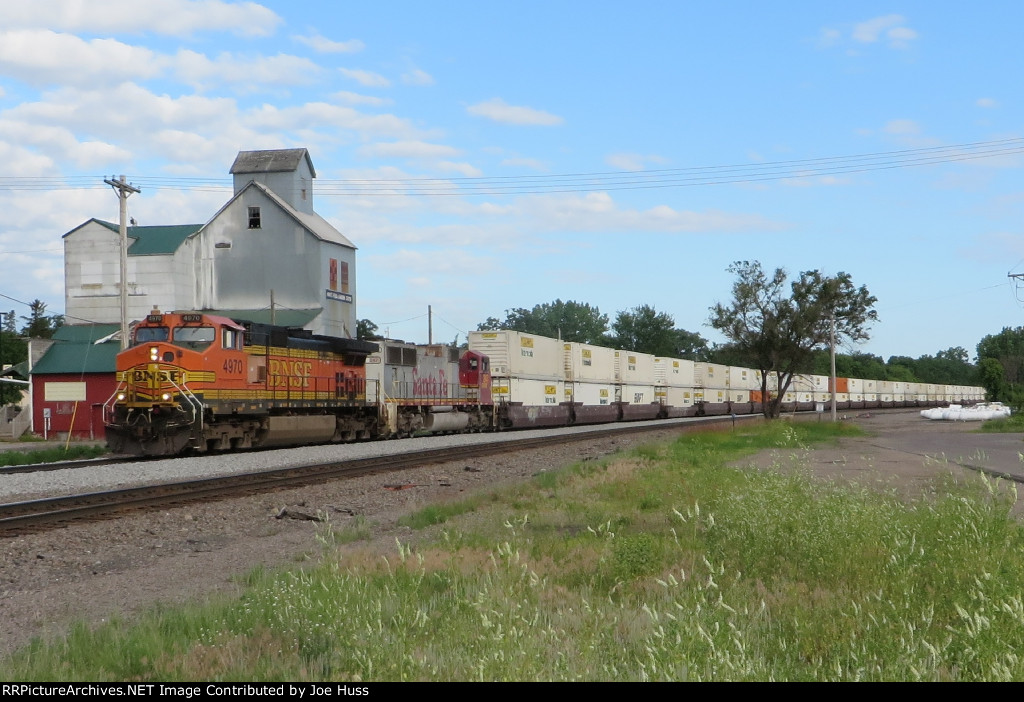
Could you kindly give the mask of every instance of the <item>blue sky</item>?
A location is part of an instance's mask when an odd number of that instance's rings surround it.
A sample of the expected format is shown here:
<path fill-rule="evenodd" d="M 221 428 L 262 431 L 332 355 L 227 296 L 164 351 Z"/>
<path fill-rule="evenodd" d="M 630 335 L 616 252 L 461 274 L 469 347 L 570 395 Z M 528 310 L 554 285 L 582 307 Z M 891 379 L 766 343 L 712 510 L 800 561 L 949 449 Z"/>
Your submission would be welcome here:
<path fill-rule="evenodd" d="M 92 217 L 117 221 L 118 200 L 102 178 L 123 173 L 143 191 L 129 199 L 130 214 L 141 224 L 204 223 L 230 196 L 229 168 L 238 150 L 307 147 L 317 171 L 314 207 L 358 246 L 358 315 L 373 320 L 395 337 L 425 342 L 427 304 L 433 305 L 435 339 L 461 338 L 487 317 L 560 298 L 590 303 L 610 315 L 646 303 L 674 316 L 677 325 L 721 342 L 706 322 L 710 305 L 729 298 L 732 279 L 725 269 L 735 260 L 760 260 L 765 267 L 847 273 L 877 296 L 880 321 L 862 350 L 883 356 L 931 354 L 955 345 L 973 350 L 984 335 L 1024 323 L 1024 305 L 1007 272 L 1024 272 L 1024 128 L 1019 74 L 1024 3 L 1006 1 L 964 5 L 929 2 L 719 2 L 443 2 L 230 2 L 226 0 L 38 0 L 0 5 L 0 294 L 19 300 L 43 299 L 52 313 L 63 312 L 61 235 Z M 27 315 L 25 306 L 0 297 L 0 309 Z M 847 158 L 872 154 L 859 169 Z"/>

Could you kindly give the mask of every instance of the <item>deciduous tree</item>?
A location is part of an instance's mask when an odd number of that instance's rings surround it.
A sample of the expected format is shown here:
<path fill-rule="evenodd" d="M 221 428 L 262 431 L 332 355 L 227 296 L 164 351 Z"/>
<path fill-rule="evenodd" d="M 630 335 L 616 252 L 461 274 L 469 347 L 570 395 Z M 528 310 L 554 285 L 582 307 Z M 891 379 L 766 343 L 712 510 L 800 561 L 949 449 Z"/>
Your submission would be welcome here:
<path fill-rule="evenodd" d="M 601 313 L 597 307 L 584 303 L 556 299 L 553 303 L 538 304 L 531 309 L 517 308 L 506 311 L 505 320 L 490 317 L 476 328 L 480 331 L 506 329 L 566 340 L 592 344 L 600 344 L 604 341 L 608 326 L 608 315 Z"/>
<path fill-rule="evenodd" d="M 834 276 L 825 276 L 819 271 L 807 271 L 787 285 L 787 273 L 779 267 L 769 276 L 759 262 L 737 261 L 727 270 L 737 277 L 733 285 L 733 300 L 728 304 L 716 303 L 710 310 L 709 324 L 727 337 L 735 349 L 748 359 L 748 363 L 761 371 L 764 415 L 771 418 L 778 417 L 782 398 L 788 389 L 794 373 L 811 365 L 815 351 L 828 346 L 833 318 L 837 342 L 844 339 L 855 342 L 867 340 L 869 323 L 878 319 L 873 307 L 876 300 L 864 286 L 855 286 L 850 275 L 842 272 Z M 768 396 L 768 374 L 775 374 L 778 390 L 775 396 Z"/>
<path fill-rule="evenodd" d="M 652 306 L 644 304 L 618 313 L 612 328 L 611 344 L 617 348 L 651 354 L 662 357 L 685 358 L 693 360 L 706 360 L 708 353 L 707 341 L 698 334 L 682 329 L 676 328 L 674 318 L 667 313 L 656 311 Z"/>

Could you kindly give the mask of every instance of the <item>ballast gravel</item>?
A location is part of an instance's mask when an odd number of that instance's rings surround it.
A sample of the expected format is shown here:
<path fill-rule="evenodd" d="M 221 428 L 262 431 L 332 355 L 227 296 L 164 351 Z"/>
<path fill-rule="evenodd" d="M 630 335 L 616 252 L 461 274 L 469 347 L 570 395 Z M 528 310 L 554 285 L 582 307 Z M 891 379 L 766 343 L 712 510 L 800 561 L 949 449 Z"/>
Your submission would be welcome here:
<path fill-rule="evenodd" d="M 296 566 L 315 561 L 323 550 L 316 536 L 323 527 L 313 520 L 278 518 L 286 508 L 294 514 L 326 514 L 338 530 L 358 517 L 371 529 L 372 541 L 385 553 L 395 549 L 395 538 L 412 541 L 418 534 L 396 524 L 400 516 L 434 502 L 454 499 L 586 459 L 594 459 L 632 446 L 678 436 L 678 430 L 668 428 L 652 433 L 606 436 L 539 449 L 508 451 L 498 455 L 439 464 L 155 512 L 146 512 L 34 534 L 0 539 L 0 656 L 38 637 L 62 636 L 73 621 L 100 622 L 113 618 L 125 619 L 157 603 L 176 603 L 237 591 L 239 579 L 256 567 Z M 444 442 L 474 442 L 494 439 L 496 435 L 471 435 L 282 450 L 82 468 L 71 471 L 3 476 L 5 503 L 42 493 L 61 494 L 162 481 L 339 459 L 339 455 L 360 457 L 435 447 Z M 26 488 L 22 480 L 36 476 Z"/>

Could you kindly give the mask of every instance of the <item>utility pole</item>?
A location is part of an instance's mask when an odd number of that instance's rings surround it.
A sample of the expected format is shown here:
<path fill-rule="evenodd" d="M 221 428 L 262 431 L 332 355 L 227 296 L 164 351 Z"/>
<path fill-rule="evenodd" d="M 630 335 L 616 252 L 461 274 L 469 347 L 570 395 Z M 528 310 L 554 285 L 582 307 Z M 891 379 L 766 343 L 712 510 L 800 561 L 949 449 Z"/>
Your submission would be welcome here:
<path fill-rule="evenodd" d="M 428 305 L 428 344 L 433 344 L 432 335 L 432 309 L 431 305 Z"/>
<path fill-rule="evenodd" d="M 127 198 L 134 193 L 139 193 L 140 189 L 128 184 L 125 180 L 125 176 L 121 175 L 119 180 L 105 179 L 104 183 L 110 185 L 118 194 L 120 205 L 120 218 L 119 222 L 120 244 L 120 324 L 121 350 L 127 349 L 129 340 L 128 330 L 127 247 Z"/>
<path fill-rule="evenodd" d="M 830 366 L 831 402 L 831 420 L 834 424 L 837 420 L 837 404 L 836 385 L 837 381 L 836 374 L 836 357 L 835 348 L 836 344 L 835 327 L 835 315 L 833 311 L 831 318 L 830 337 Z"/>

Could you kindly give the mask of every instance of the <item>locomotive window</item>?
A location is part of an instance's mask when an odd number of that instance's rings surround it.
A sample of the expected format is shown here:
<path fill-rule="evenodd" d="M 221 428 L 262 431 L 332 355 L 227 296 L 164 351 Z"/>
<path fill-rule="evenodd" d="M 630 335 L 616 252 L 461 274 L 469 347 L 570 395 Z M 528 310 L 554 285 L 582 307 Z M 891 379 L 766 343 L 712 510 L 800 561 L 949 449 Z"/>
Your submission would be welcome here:
<path fill-rule="evenodd" d="M 195 350 L 204 350 L 210 346 L 215 339 L 215 328 L 206 326 L 202 327 L 193 327 L 175 327 L 173 337 L 173 343 L 178 346 Z"/>
<path fill-rule="evenodd" d="M 169 327 L 161 326 L 159 327 L 140 327 L 136 328 L 134 336 L 135 344 L 139 344 L 157 341 L 166 341 L 169 336 Z"/>
<path fill-rule="evenodd" d="M 236 330 L 225 327 L 222 330 L 222 348 L 227 349 L 241 349 L 241 333 Z"/>

